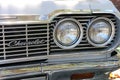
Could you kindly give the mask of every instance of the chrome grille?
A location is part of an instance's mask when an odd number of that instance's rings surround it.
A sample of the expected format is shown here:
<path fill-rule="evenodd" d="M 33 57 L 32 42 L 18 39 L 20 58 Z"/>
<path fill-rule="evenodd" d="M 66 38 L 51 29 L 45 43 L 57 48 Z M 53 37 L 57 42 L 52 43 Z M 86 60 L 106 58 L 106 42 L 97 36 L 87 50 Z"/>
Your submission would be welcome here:
<path fill-rule="evenodd" d="M 21 24 L 23 25 L 19 24 L 15 24 L 3 25 L 1 23 L 0 30 L 0 59 L 8 59 L 23 58 L 43 55 L 47 55 L 48 49 L 48 44 L 49 46 L 48 41 L 49 41 L 47 37 L 48 35 L 48 31 L 47 24 Z M 38 44 L 36 40 L 41 41 L 45 40 L 43 41 L 45 42 L 40 44 L 40 41 Z M 17 45 L 13 45 L 12 42 L 16 42 Z M 9 44 L 11 43 L 12 45 Z M 20 43 L 17 43 L 18 42 Z"/>
<path fill-rule="evenodd" d="M 84 51 L 92 51 L 97 50 L 97 51 L 101 50 L 99 51 L 109 48 L 113 41 L 113 39 L 110 44 L 109 44 L 104 47 L 97 47 L 99 48 L 92 46 L 92 45 L 88 43 L 86 34 L 87 28 L 89 24 L 90 21 L 95 18 L 100 17 L 106 17 L 112 20 L 115 25 L 116 25 L 116 23 L 115 16 L 110 14 L 92 14 L 94 15 L 86 14 L 64 14 L 60 15 L 54 18 L 55 19 L 51 22 L 50 27 L 50 49 L 51 53 L 65 52 L 68 51 L 66 52 L 80 51 L 78 52 L 82 51 L 86 52 Z M 79 45 L 74 48 L 70 49 L 62 49 L 55 44 L 53 37 L 53 33 L 54 27 L 56 24 L 58 22 L 63 19 L 65 18 L 73 18 L 77 20 L 82 24 L 84 33 L 82 40 Z"/>
<path fill-rule="evenodd" d="M 110 14 L 91 14 L 93 15 L 87 14 L 63 14 L 54 18 L 52 22 L 50 23 L 48 28 L 48 24 L 41 24 L 37 23 L 32 24 L 28 23 L 28 24 L 24 22 L 25 23 L 19 24 L 16 23 L 18 22 L 14 22 L 14 24 L 0 24 L 0 58 L 1 60 L 6 59 L 26 58 L 29 57 L 35 57 L 49 54 L 61 52 L 64 53 L 67 51 L 68 52 L 79 52 L 92 51 L 96 50 L 99 51 L 104 50 L 110 47 L 111 45 L 114 41 L 114 39 L 111 41 L 112 42 L 104 47 L 95 47 L 88 43 L 87 39 L 86 34 L 87 27 L 90 21 L 95 18 L 98 17 L 106 17 L 112 20 L 115 25 L 117 24 L 116 23 L 115 16 Z M 77 20 L 82 24 L 84 32 L 83 38 L 79 45 L 74 48 L 70 49 L 63 49 L 57 46 L 54 41 L 53 37 L 53 33 L 54 27 L 58 21 L 59 22 L 62 18 L 63 19 L 66 18 L 73 18 Z M 30 44 L 25 45 L 13 46 L 9 46 L 9 43 L 12 41 L 30 42 L 37 40 L 40 39 L 38 40 L 42 40 L 46 41 L 42 44 L 36 44 L 28 45 Z M 113 37 L 115 38 L 117 36 Z M 114 27 L 117 28 L 116 26 Z"/>

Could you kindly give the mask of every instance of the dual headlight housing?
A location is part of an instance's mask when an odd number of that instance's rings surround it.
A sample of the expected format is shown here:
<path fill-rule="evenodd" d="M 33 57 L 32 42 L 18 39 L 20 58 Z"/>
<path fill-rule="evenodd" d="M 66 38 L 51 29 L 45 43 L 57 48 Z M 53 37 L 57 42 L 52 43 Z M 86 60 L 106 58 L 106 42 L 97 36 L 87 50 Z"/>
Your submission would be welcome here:
<path fill-rule="evenodd" d="M 74 47 L 78 45 L 81 41 L 83 36 L 83 31 L 84 33 L 82 25 L 77 20 L 69 18 L 65 18 L 67 19 L 64 19 L 58 22 L 58 23 L 55 27 L 53 34 L 55 43 L 60 47 L 65 49 L 69 49 Z M 113 23 L 110 19 L 104 17 L 101 17 L 94 19 L 90 21 L 89 25 L 88 25 L 86 33 L 88 42 L 94 46 L 97 47 L 103 47 L 108 44 L 110 43 L 114 36 L 115 32 L 115 27 Z"/>

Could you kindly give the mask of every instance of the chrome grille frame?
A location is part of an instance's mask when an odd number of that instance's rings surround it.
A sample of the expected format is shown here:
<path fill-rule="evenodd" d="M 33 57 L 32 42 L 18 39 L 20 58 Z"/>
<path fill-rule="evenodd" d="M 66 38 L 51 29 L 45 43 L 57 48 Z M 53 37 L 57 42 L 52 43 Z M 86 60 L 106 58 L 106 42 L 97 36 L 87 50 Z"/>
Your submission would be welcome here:
<path fill-rule="evenodd" d="M 95 52 L 103 51 L 103 52 L 110 48 L 111 46 L 114 42 L 116 36 L 114 38 L 111 42 L 111 43 L 104 47 L 95 47 L 89 44 L 88 41 L 86 44 L 86 36 L 87 26 L 91 19 L 98 17 L 107 17 L 113 21 L 115 25 L 117 31 L 117 29 L 115 15 L 111 14 L 100 14 L 96 13 L 98 14 L 61 14 L 55 17 L 54 18 L 52 21 L 47 21 L 49 22 L 44 23 L 40 21 L 32 21 L 34 22 L 28 21 L 14 21 L 10 23 L 8 22 L 0 22 L 0 28 L 2 34 L 1 35 L 0 38 L 2 42 L 0 45 L 0 53 L 1 59 L 0 57 L 1 62 L 0 64 L 14 63 L 19 62 L 42 60 L 42 59 L 44 60 L 53 58 L 53 59 L 57 57 L 57 55 L 52 56 L 51 54 L 56 54 L 60 55 L 62 54 L 64 56 L 63 54 L 65 54 L 69 52 L 75 55 L 74 53 L 78 52 L 79 53 L 85 53 L 87 51 L 91 53 L 94 52 L 95 54 Z M 77 19 L 84 27 L 83 26 L 84 33 L 82 41 L 79 45 L 74 48 L 70 49 L 62 49 L 60 48 L 54 43 L 53 34 L 54 27 L 59 20 L 66 18 L 69 18 L 67 17 Z M 14 51 L 18 51 L 18 53 L 19 53 L 18 57 L 9 58 L 5 58 L 7 57 L 6 54 L 6 36 L 4 28 L 6 29 L 5 25 L 11 26 L 11 30 L 13 28 L 14 30 L 14 27 L 10 25 L 15 25 L 18 29 L 13 31 L 10 33 L 18 33 L 20 37 L 21 35 L 21 31 L 26 32 L 22 34 L 24 34 L 25 40 L 24 38 L 20 38 L 26 41 L 28 41 L 33 35 L 35 39 L 36 38 L 40 38 L 39 37 L 43 38 L 45 37 L 46 41 L 47 40 L 46 44 L 41 45 L 31 45 L 31 47 L 27 46 L 20 46 L 20 48 L 24 48 L 25 53 L 24 51 L 25 56 L 19 57 L 20 55 L 22 55 L 19 50 L 20 49 L 16 47 L 16 49 L 19 49 Z M 29 48 L 31 48 L 31 50 L 36 50 L 37 51 L 35 56 L 33 55 L 30 56 L 29 52 Z M 44 29 L 39 29 L 37 28 L 41 25 L 46 26 Z M 35 34 L 34 31 L 39 34 L 40 35 L 35 37 L 34 34 Z M 42 48 L 41 46 L 45 46 L 45 51 L 41 51 L 38 49 L 44 50 L 44 47 Z M 43 31 L 46 30 L 45 34 L 44 33 L 40 33 L 40 31 Z M 29 33 L 29 29 L 34 32 L 33 33 Z M 21 28 L 21 27 L 19 28 L 19 25 L 25 25 Z M 10 34 L 9 34 L 8 38 L 9 37 L 14 35 Z M 33 26 L 35 25 L 38 25 L 38 27 Z M 24 30 L 19 30 L 19 29 L 23 29 L 22 28 L 24 28 Z M 17 38 L 18 39 L 14 39 L 15 40 L 19 40 L 19 38 Z M 13 48 L 11 47 L 10 49 L 14 49 L 14 46 Z M 32 25 L 33 25 L 31 29 L 30 26 Z M 33 51 L 32 54 L 36 53 Z M 45 35 L 46 36 L 40 36 L 41 35 Z M 39 55 L 42 53 L 44 55 Z M 30 35 L 31 37 L 27 36 Z M 34 30 L 35 28 L 37 30 Z M 13 53 L 12 53 L 13 55 L 15 54 Z M 12 40 L 13 40 L 13 39 L 9 39 Z M 117 34 L 116 32 L 115 36 L 116 34 Z M 14 34 L 16 35 L 18 34 Z M 97 48 L 97 51 L 96 50 Z"/>

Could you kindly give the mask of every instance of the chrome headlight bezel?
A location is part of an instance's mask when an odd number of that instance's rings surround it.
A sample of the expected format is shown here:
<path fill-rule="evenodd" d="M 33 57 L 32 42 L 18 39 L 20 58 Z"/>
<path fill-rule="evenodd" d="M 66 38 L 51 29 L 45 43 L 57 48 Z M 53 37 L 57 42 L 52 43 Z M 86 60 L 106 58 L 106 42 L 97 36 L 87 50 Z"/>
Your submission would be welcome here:
<path fill-rule="evenodd" d="M 66 18 L 58 22 L 54 28 L 53 35 L 54 41 L 58 47 L 59 46 L 61 48 L 65 49 L 69 49 L 73 48 L 78 45 L 81 41 L 83 36 L 83 32 L 82 25 L 76 20 L 72 18 Z M 78 34 L 79 34 L 78 38 L 74 43 L 70 45 L 66 45 L 62 44 L 58 41 L 56 31 L 61 23 L 66 22 L 68 21 L 69 23 L 69 21 L 75 23 L 77 25 L 79 26 L 77 26 L 79 30 L 78 29 Z"/>
<path fill-rule="evenodd" d="M 103 47 L 110 43 L 114 37 L 115 31 L 115 26 L 113 22 L 108 18 L 104 17 L 99 17 L 97 18 L 92 20 L 89 24 L 87 30 L 87 39 L 90 44 L 96 47 Z M 112 26 L 110 26 L 111 28 L 111 34 L 109 38 L 106 42 L 98 44 L 93 42 L 90 38 L 89 34 L 89 30 L 91 26 L 94 22 L 98 21 L 99 20 L 103 20 L 107 22 Z"/>

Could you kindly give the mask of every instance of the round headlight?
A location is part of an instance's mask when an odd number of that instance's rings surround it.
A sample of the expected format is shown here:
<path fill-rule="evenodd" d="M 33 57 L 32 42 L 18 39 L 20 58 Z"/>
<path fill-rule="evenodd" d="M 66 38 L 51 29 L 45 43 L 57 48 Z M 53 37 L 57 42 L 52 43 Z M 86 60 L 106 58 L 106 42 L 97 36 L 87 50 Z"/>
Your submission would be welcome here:
<path fill-rule="evenodd" d="M 100 18 L 97 18 L 91 22 L 89 26 L 87 35 L 89 35 L 87 37 L 89 42 L 94 46 L 98 47 L 102 47 L 106 45 L 110 42 L 111 42 L 112 38 L 113 39 L 115 31 L 114 25 L 112 21 L 107 18 L 102 17 L 98 17 Z"/>
<path fill-rule="evenodd" d="M 74 47 L 79 44 L 82 38 L 82 33 L 83 35 L 82 28 L 82 27 L 79 22 L 78 23 L 75 19 L 67 18 L 65 19 L 64 19 L 59 22 L 58 23 L 55 28 L 54 31 L 54 33 L 53 34 L 55 43 L 60 47 L 65 49 L 69 49 Z"/>

